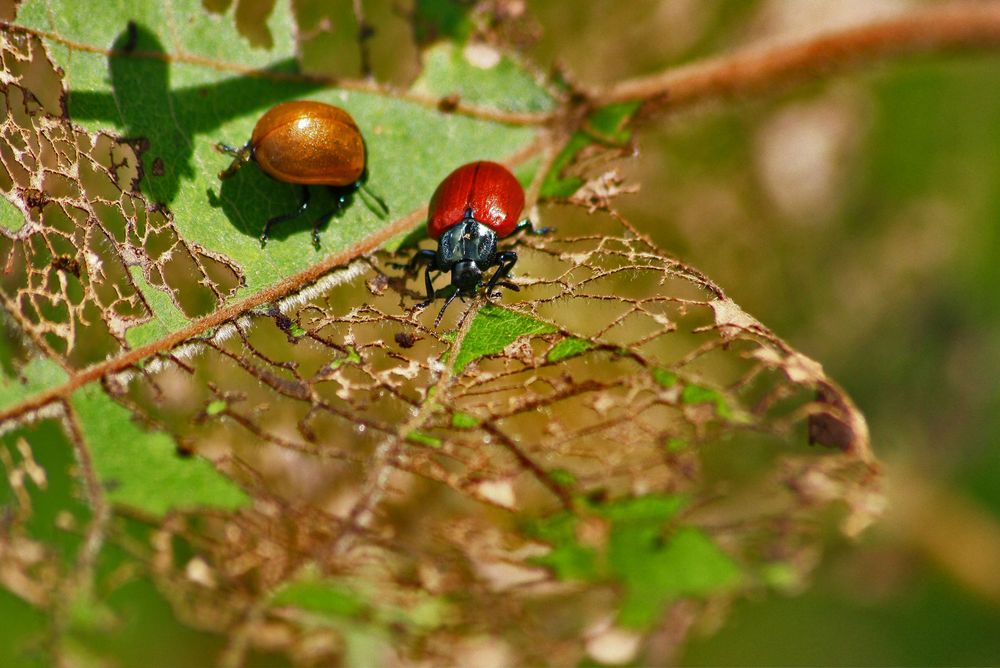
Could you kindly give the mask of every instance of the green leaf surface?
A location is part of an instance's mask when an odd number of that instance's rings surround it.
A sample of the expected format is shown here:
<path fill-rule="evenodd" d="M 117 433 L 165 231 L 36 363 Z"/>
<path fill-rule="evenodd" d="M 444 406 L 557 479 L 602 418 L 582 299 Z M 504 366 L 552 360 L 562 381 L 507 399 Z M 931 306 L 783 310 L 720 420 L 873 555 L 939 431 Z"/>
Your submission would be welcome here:
<path fill-rule="evenodd" d="M 228 19 L 192 21 L 176 31 L 180 17 L 201 15 L 197 0 L 171 0 L 161 3 L 135 3 L 127 15 L 137 28 L 130 32 L 118 8 L 110 4 L 68 3 L 55 13 L 38 0 L 29 0 L 20 8 L 19 23 L 58 34 L 63 39 L 100 48 L 115 47 L 113 55 L 75 50 L 71 59 L 60 42 L 46 41 L 65 70 L 70 118 L 92 132 L 107 132 L 147 143 L 141 155 L 144 177 L 139 185 L 151 204 L 165 204 L 181 237 L 233 262 L 245 281 L 235 298 L 250 294 L 311 266 L 326 255 L 354 245 L 393 220 L 424 204 L 441 177 L 470 158 L 504 160 L 532 139 L 534 130 L 448 114 L 388 95 L 333 89 L 282 75 L 292 70 L 291 18 L 284 4 L 271 13 L 267 26 L 278 41 L 271 52 L 251 48 Z M 299 187 L 272 180 L 251 163 L 222 183 L 215 176 L 230 160 L 213 149 L 217 142 L 240 144 L 247 140 L 260 114 L 277 102 L 302 97 L 342 106 L 353 115 L 367 140 L 368 184 L 390 207 L 389 220 L 380 219 L 356 197 L 321 230 L 321 249 L 314 251 L 309 240 L 310 222 L 333 202 L 322 188 L 316 188 L 307 214 L 277 226 L 264 249 L 257 239 L 266 219 L 295 209 L 301 196 Z M 478 103 L 512 100 L 528 109 L 552 108 L 547 92 L 506 58 L 491 68 L 476 70 L 476 89 L 462 92 Z M 131 345 L 147 343 L 182 325 L 186 318 L 166 300 L 149 298 L 149 293 L 163 290 L 138 279 L 157 320 L 128 335 Z M 417 87 L 427 92 L 464 78 L 471 66 L 459 52 L 445 50 L 429 58 L 431 67 Z M 264 76 L 240 75 L 247 67 L 264 70 Z M 440 151 L 444 145 L 463 147 L 461 151 Z"/>
<path fill-rule="evenodd" d="M 329 366 L 332 369 L 336 369 L 346 364 L 359 364 L 362 360 L 354 346 L 347 346 L 347 354 L 332 361 Z M 294 336 L 300 336 L 306 332 L 298 325 L 293 323 L 291 331 Z"/>
<path fill-rule="evenodd" d="M 349 589 L 335 582 L 311 579 L 305 579 L 289 583 L 277 591 L 272 598 L 272 604 L 292 606 L 305 610 L 325 615 L 352 619 L 360 617 L 369 610 L 368 604 Z"/>
<path fill-rule="evenodd" d="M 55 362 L 43 357 L 34 357 L 23 367 L 19 369 L 16 377 L 9 376 L 5 373 L 0 375 L 0 407 L 8 406 L 19 402 L 32 395 L 63 383 L 67 378 L 66 372 Z"/>
<path fill-rule="evenodd" d="M 5 620 L 0 626 L 0 665 L 30 668 L 40 668 L 52 665 L 50 660 L 43 648 L 49 631 L 50 621 L 44 611 L 31 605 L 4 588 L 0 588 L 0 619 Z"/>
<path fill-rule="evenodd" d="M 411 431 L 406 436 L 407 441 L 416 444 L 434 448 L 440 448 L 442 445 L 442 440 L 439 438 L 421 431 Z"/>
<path fill-rule="evenodd" d="M 99 481 L 112 502 L 128 505 L 155 515 L 161 515 L 172 509 L 210 507 L 232 510 L 246 505 L 249 499 L 237 485 L 219 472 L 206 460 L 199 458 L 185 459 L 178 456 L 174 441 L 164 433 L 143 430 L 133 423 L 130 412 L 110 399 L 99 387 L 89 386 L 74 392 L 71 402 L 79 419 L 81 430 L 90 450 L 94 469 Z"/>
<path fill-rule="evenodd" d="M 619 583 L 623 591 L 618 621 L 628 627 L 646 629 L 660 619 L 668 602 L 684 596 L 707 596 L 723 592 L 738 584 L 741 570 L 701 529 L 688 526 L 674 526 L 676 515 L 686 502 L 681 496 L 652 494 L 604 503 L 585 502 L 587 512 L 608 522 L 607 542 L 603 548 L 580 543 L 580 526 L 584 516 L 562 513 L 535 522 L 528 528 L 534 536 L 552 546 L 551 552 L 531 560 L 534 564 L 550 568 L 559 579 Z"/>
<path fill-rule="evenodd" d="M 413 91 L 440 97 L 457 95 L 463 103 L 494 108 L 514 112 L 547 112 L 553 109 L 554 101 L 547 91 L 513 59 L 487 46 L 479 46 L 462 48 L 442 42 L 424 53 L 424 68 L 420 77 L 413 83 Z"/>
<path fill-rule="evenodd" d="M 534 557 L 529 561 L 533 564 L 546 567 L 552 570 L 556 577 L 562 580 L 572 580 L 593 581 L 598 577 L 597 550 L 592 547 L 581 545 L 577 539 L 578 516 L 568 513 L 561 513 L 556 515 L 536 521 L 527 527 L 529 533 L 552 546 L 551 551 L 544 555 Z"/>
<path fill-rule="evenodd" d="M 559 468 L 551 470 L 547 473 L 550 479 L 557 484 L 564 487 L 568 487 L 577 483 L 577 476 L 568 470 Z"/>
<path fill-rule="evenodd" d="M 497 306 L 487 305 L 477 312 L 469 329 L 455 358 L 454 367 L 456 373 L 461 373 L 466 366 L 477 359 L 498 353 L 522 336 L 526 336 L 552 333 L 557 330 L 550 325 L 521 314 Z"/>
<path fill-rule="evenodd" d="M 0 199 L 0 225 L 12 233 L 16 233 L 22 228 L 26 221 L 23 212 L 6 199 Z"/>
<path fill-rule="evenodd" d="M 586 340 L 574 337 L 570 337 L 559 341 L 547 354 L 547 359 L 551 364 L 582 353 L 593 348 L 594 344 Z"/>
<path fill-rule="evenodd" d="M 355 625 L 362 624 L 375 627 L 401 626 L 423 628 L 433 628 L 442 624 L 447 614 L 447 604 L 441 599 L 423 594 L 401 598 L 406 604 L 402 606 L 390 597 L 369 595 L 349 581 L 343 581 L 319 575 L 315 568 L 307 567 L 296 579 L 280 587 L 271 598 L 272 605 L 296 608 L 330 618 L 336 622 L 345 622 Z"/>
<path fill-rule="evenodd" d="M 447 38 L 460 42 L 464 42 L 473 30 L 474 26 L 469 14 L 473 7 L 470 3 L 459 0 L 415 0 L 413 7 L 414 28 L 418 42 L 427 43 L 438 39 Z"/>
<path fill-rule="evenodd" d="M 610 503 L 599 504 L 592 507 L 592 512 L 596 515 L 617 523 L 649 523 L 656 524 L 665 522 L 673 518 L 676 514 L 685 504 L 685 499 L 679 496 L 656 494 L 623 499 Z"/>
<path fill-rule="evenodd" d="M 690 443 L 685 439 L 677 437 L 668 438 L 664 446 L 668 453 L 669 452 L 674 453 L 684 451 L 690 447 Z"/>
<path fill-rule="evenodd" d="M 40 542 L 61 567 L 69 570 L 81 545 L 81 529 L 90 519 L 91 514 L 80 478 L 76 451 L 56 420 L 44 420 L 17 428 L 3 435 L 0 446 L 3 450 L 1 461 L 17 471 L 0 478 L 0 503 L 13 517 L 26 513 L 25 526 L 30 537 Z"/>
<path fill-rule="evenodd" d="M 452 415 L 452 426 L 458 429 L 472 429 L 479 425 L 479 421 L 475 416 L 462 412 L 457 412 Z"/>
<path fill-rule="evenodd" d="M 660 368 L 654 368 L 652 371 L 653 378 L 658 384 L 665 388 L 673 387 L 679 381 L 676 373 Z"/>
<path fill-rule="evenodd" d="M 613 527 L 609 541 L 608 554 L 609 566 L 625 585 L 625 594 L 618 620 L 624 625 L 642 629 L 648 628 L 660 619 L 666 605 L 671 601 L 683 596 L 701 597 L 721 593 L 735 586 L 740 580 L 740 568 L 701 530 L 689 527 L 679 529 L 665 538 L 658 527 L 641 524 Z"/>
<path fill-rule="evenodd" d="M 167 335 L 173 330 L 183 326 L 187 321 L 186 317 L 167 293 L 150 285 L 138 267 L 130 267 L 129 270 L 135 284 L 142 295 L 144 300 L 150 307 L 155 316 L 148 322 L 129 328 L 126 333 L 126 339 L 129 345 L 134 348 L 149 344 Z"/>
<path fill-rule="evenodd" d="M 714 405 L 717 414 L 723 418 L 728 418 L 732 416 L 732 411 L 726 401 L 724 396 L 717 390 L 694 384 L 687 384 L 683 389 L 681 395 L 682 402 L 689 404 L 696 404 L 709 403 Z"/>
<path fill-rule="evenodd" d="M 627 122 L 638 108 L 640 104 L 633 102 L 609 105 L 595 110 L 586 120 L 583 129 L 576 131 L 554 160 L 549 172 L 544 178 L 540 193 L 541 197 L 567 198 L 577 191 L 584 183 L 583 179 L 575 176 L 567 177 L 563 175 L 563 170 L 573 162 L 580 151 L 592 144 L 618 145 L 623 144 L 631 139 L 631 131 L 627 126 Z"/>
<path fill-rule="evenodd" d="M 570 165 L 581 150 L 594 142 L 589 136 L 582 132 L 575 132 L 564 146 L 553 162 L 549 172 L 544 179 L 540 191 L 540 196 L 550 198 L 567 198 L 577 191 L 584 183 L 583 179 L 577 176 L 567 177 L 562 175 L 563 170 Z"/>

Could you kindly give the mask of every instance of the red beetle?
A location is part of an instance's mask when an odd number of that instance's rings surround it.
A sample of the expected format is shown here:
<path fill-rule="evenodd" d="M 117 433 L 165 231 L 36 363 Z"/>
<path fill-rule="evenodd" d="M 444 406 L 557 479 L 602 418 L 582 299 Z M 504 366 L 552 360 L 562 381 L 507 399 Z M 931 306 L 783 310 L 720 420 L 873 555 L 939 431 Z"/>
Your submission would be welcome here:
<path fill-rule="evenodd" d="M 437 325 L 450 303 L 457 297 L 473 295 L 482 282 L 483 272 L 494 266 L 498 267 L 485 285 L 488 296 L 498 284 L 516 291 L 517 286 L 502 280 L 508 277 L 517 260 L 515 251 L 498 251 L 497 240 L 524 230 L 534 231 L 530 220 L 517 221 L 525 205 L 525 193 L 519 182 L 507 168 L 495 162 L 477 161 L 460 166 L 444 179 L 434 193 L 429 204 L 428 231 L 430 237 L 439 241 L 437 251 L 426 249 L 418 251 L 407 266 L 408 272 L 414 272 L 420 264 L 426 263 L 425 282 L 427 297 L 424 307 L 434 299 L 435 293 L 430 275 L 432 271 L 451 272 L 454 291 L 447 299 L 436 320 Z"/>

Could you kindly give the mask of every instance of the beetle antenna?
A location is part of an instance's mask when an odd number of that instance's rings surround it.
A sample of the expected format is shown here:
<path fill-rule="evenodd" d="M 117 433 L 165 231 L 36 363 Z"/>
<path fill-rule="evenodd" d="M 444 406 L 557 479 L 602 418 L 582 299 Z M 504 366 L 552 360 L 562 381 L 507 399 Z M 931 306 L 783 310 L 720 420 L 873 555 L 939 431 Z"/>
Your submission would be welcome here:
<path fill-rule="evenodd" d="M 218 173 L 218 179 L 223 180 L 229 178 L 244 165 L 249 161 L 252 155 L 252 149 L 250 143 L 240 147 L 235 147 L 221 143 L 217 143 L 214 148 L 219 152 L 233 157 L 231 164 L 225 169 Z"/>
<path fill-rule="evenodd" d="M 447 298 L 444 304 L 435 320 L 434 327 L 437 328 L 439 324 L 442 319 L 445 312 L 448 307 L 455 299 L 459 295 L 459 291 L 456 290 Z"/>

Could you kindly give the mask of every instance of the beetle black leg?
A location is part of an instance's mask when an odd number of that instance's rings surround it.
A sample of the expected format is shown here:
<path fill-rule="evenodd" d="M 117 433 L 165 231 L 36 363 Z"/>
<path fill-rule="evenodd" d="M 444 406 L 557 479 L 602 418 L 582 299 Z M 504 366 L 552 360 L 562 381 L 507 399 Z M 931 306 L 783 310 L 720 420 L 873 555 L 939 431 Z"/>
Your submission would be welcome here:
<path fill-rule="evenodd" d="M 392 263 L 393 268 L 404 269 L 408 275 L 416 272 L 421 264 L 428 264 L 436 269 L 437 261 L 437 253 L 429 249 L 421 249 L 416 252 L 407 263 Z"/>
<path fill-rule="evenodd" d="M 313 221 L 313 246 L 319 251 L 319 228 L 323 223 L 344 210 L 348 199 L 355 190 L 357 190 L 357 185 L 352 185 L 345 188 L 341 186 L 330 186 L 330 192 L 337 203 L 316 217 Z"/>
<path fill-rule="evenodd" d="M 425 307 L 431 303 L 434 300 L 435 294 L 431 277 L 432 268 L 436 267 L 436 263 L 434 264 L 428 264 L 428 265 L 425 271 L 425 287 L 427 295 L 426 301 L 422 303 L 421 306 Z"/>
<path fill-rule="evenodd" d="M 510 236 L 512 236 L 524 233 L 535 235 L 544 235 L 553 231 L 553 228 L 547 227 L 535 228 L 534 225 L 530 219 L 524 219 L 517 224 Z"/>
<path fill-rule="evenodd" d="M 510 251 L 505 251 L 497 254 L 496 261 L 498 268 L 491 277 L 486 287 L 486 293 L 488 297 L 491 294 L 493 289 L 500 280 L 507 278 L 518 259 L 516 252 Z M 511 287 L 516 291 L 520 290 L 512 284 L 504 282 L 507 287 Z"/>
<path fill-rule="evenodd" d="M 308 207 L 311 195 L 308 186 L 302 186 L 302 198 L 299 206 L 295 211 L 277 216 L 273 217 L 266 222 L 263 230 L 260 236 L 261 246 L 264 247 L 269 236 L 269 231 L 273 225 L 295 218 L 305 212 Z"/>
<path fill-rule="evenodd" d="M 319 231 L 322 224 L 343 208 L 341 201 L 338 205 L 329 209 L 320 215 L 313 219 L 312 223 L 311 234 L 312 241 L 314 248 L 318 250 L 320 247 Z"/>
<path fill-rule="evenodd" d="M 409 262 L 405 264 L 393 263 L 392 266 L 398 269 L 404 269 L 407 275 L 416 273 L 421 264 L 426 264 L 425 279 L 425 286 L 427 298 L 420 306 L 424 307 L 433 301 L 435 293 L 430 275 L 432 271 L 440 271 L 437 262 L 437 253 L 429 249 L 422 249 L 413 255 Z"/>

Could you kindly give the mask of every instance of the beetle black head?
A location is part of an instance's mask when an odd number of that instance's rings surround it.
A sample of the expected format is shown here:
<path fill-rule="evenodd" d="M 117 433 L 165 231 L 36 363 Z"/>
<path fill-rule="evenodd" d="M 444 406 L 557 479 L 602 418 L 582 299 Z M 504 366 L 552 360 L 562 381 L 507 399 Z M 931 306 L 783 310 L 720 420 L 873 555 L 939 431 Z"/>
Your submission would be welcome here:
<path fill-rule="evenodd" d="M 482 273 L 474 261 L 470 260 L 463 260 L 456 263 L 452 269 L 452 283 L 457 291 L 468 294 L 476 289 L 481 281 Z"/>

